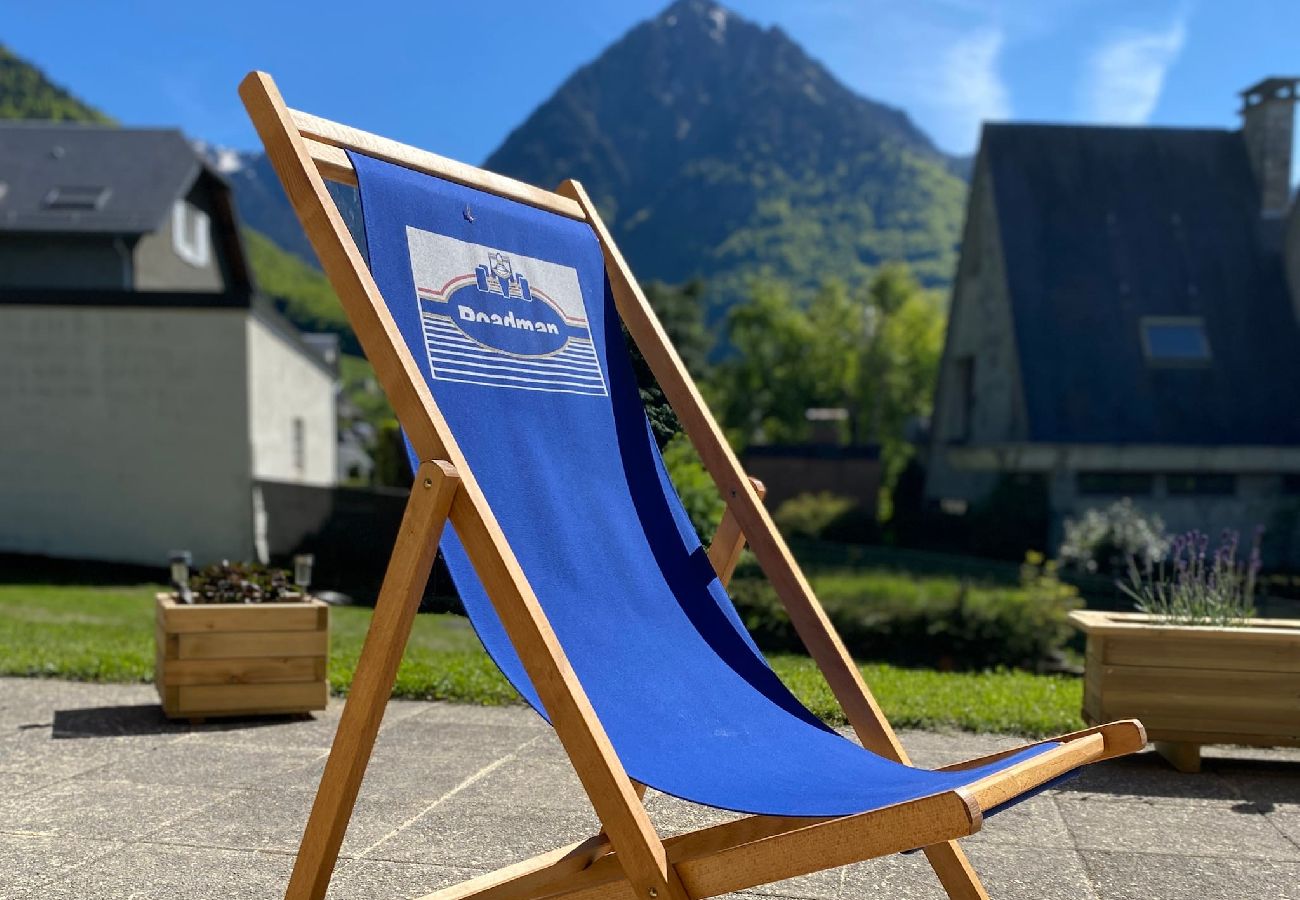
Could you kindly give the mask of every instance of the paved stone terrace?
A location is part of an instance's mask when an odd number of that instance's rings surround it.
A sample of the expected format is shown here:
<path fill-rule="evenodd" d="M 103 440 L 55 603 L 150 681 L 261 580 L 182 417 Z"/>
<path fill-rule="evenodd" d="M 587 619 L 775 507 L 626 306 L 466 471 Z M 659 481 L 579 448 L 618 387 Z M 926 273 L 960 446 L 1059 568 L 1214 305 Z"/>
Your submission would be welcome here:
<path fill-rule="evenodd" d="M 54 681 L 0 679 L 0 900 L 79 898 L 280 898 L 342 705 L 309 720 L 246 721 L 193 727 L 164 721 L 148 686 L 96 686 Z M 964 843 L 994 898 L 1300 900 L 1300 751 L 1208 750 L 1206 773 L 1178 775 L 1151 753 L 1094 767 L 1087 775 L 1001 814 Z M 481 872 L 592 834 L 597 825 L 553 733 L 523 708 L 489 709 L 434 703 L 395 702 L 390 705 L 329 897 L 354 900 L 411 898 Z M 888 858 L 768 886 L 754 894 L 820 900 L 860 897 L 943 898 L 921 855 Z M 910 732 L 903 739 L 919 764 L 937 765 L 1015 744 L 1005 737 Z M 663 833 L 685 830 L 726 817 L 651 792 L 651 816 Z"/>

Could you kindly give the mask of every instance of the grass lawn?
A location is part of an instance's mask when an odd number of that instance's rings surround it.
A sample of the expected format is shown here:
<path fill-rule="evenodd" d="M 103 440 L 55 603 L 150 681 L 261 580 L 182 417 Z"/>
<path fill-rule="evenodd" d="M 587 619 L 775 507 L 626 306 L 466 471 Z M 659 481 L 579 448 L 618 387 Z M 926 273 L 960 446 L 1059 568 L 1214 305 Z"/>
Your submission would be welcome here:
<path fill-rule="evenodd" d="M 0 584 L 0 675 L 39 676 L 110 682 L 144 682 L 152 679 L 154 649 L 153 598 L 158 586 L 100 588 L 96 587 Z M 899 727 L 942 727 L 1038 736 L 1080 729 L 1081 679 L 1008 671 L 954 674 L 865 663 L 861 669 L 892 722 Z M 394 696 L 495 705 L 519 702 L 518 697 L 484 653 L 466 618 L 449 615 L 420 615 L 417 620 L 398 675 Z M 330 679 L 336 693 L 347 692 L 370 616 L 368 608 L 333 608 Z M 772 657 L 774 669 L 809 708 L 831 722 L 843 721 L 840 712 L 815 666 L 805 657 L 785 654 Z"/>

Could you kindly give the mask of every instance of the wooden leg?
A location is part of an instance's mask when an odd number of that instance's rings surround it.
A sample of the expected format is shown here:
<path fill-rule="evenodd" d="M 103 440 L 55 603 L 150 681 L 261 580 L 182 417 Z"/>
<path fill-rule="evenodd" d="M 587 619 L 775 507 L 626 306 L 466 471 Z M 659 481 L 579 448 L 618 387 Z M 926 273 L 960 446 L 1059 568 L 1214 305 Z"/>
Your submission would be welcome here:
<path fill-rule="evenodd" d="M 1168 761 L 1178 771 L 1186 773 L 1197 773 L 1201 771 L 1200 745 L 1195 743 L 1163 741 L 1154 741 L 1154 748 L 1156 752 Z"/>
<path fill-rule="evenodd" d="M 964 852 L 955 841 L 925 847 L 925 854 L 948 896 L 954 900 L 988 900 L 988 895 Z"/>
<path fill-rule="evenodd" d="M 287 900 L 320 900 L 324 898 L 418 607 L 430 575 L 442 529 L 460 481 L 452 465 L 442 462 L 427 462 L 419 468 L 355 672 L 353 683 L 332 745 L 285 896 Z"/>

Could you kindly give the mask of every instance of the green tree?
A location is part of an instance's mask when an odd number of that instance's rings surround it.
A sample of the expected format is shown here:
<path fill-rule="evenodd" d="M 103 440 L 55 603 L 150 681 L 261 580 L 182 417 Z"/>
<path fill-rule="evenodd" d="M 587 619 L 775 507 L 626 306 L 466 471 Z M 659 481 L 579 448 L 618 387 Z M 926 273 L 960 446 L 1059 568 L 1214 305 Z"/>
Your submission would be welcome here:
<path fill-rule="evenodd" d="M 804 304 L 785 285 L 770 281 L 754 283 L 748 300 L 732 308 L 727 320 L 727 336 L 736 353 L 719 367 L 715 381 L 724 423 L 741 442 L 794 442 L 806 440 L 810 432 L 805 412 L 812 407 L 841 407 L 850 411 L 851 437 L 858 442 L 881 444 L 885 490 L 880 513 L 889 516 L 889 492 L 912 453 L 908 432 L 912 421 L 929 415 L 943 336 L 944 316 L 939 296 L 923 289 L 905 265 L 891 264 L 881 267 L 864 287 L 853 293 L 840 281 L 828 281 Z"/>
<path fill-rule="evenodd" d="M 691 374 L 697 379 L 703 379 L 708 373 L 708 358 L 712 348 L 712 341 L 704 324 L 702 304 L 706 289 L 704 282 L 697 279 L 680 286 L 672 286 L 659 282 L 650 282 L 645 287 L 646 297 Z M 641 399 L 657 442 L 661 450 L 681 431 L 681 425 L 643 356 L 624 328 L 624 333 Z"/>
<path fill-rule="evenodd" d="M 881 267 L 866 289 L 864 318 L 866 323 L 855 413 L 856 439 L 881 445 L 883 473 L 882 519 L 890 518 L 892 490 L 913 452 L 908 433 L 912 421 L 929 417 L 942 347 L 945 319 L 940 296 L 921 288 L 906 265 L 895 263 Z"/>

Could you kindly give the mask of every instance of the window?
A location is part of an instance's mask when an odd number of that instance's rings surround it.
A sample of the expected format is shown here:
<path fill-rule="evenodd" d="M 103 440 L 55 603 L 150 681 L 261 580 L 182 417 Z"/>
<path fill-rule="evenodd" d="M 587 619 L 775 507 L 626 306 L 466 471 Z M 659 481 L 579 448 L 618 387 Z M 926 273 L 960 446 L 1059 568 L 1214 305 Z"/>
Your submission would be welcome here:
<path fill-rule="evenodd" d="M 172 225 L 173 247 L 177 255 L 188 264 L 198 268 L 204 267 L 208 264 L 210 256 L 210 220 L 205 212 L 182 200 L 178 200 L 173 204 Z"/>
<path fill-rule="evenodd" d="M 304 473 L 306 464 L 305 453 L 305 423 L 303 417 L 294 417 L 291 424 L 292 430 L 292 463 L 295 470 L 299 475 Z"/>
<path fill-rule="evenodd" d="M 1198 495 L 1211 496 L 1230 496 L 1236 493 L 1236 478 L 1234 474 L 1218 473 L 1170 473 L 1165 476 L 1167 493 L 1172 496 Z"/>
<path fill-rule="evenodd" d="M 1211 357 L 1210 347 L 1205 334 L 1203 318 L 1198 317 L 1143 317 L 1140 322 L 1141 336 L 1144 354 L 1150 364 L 1170 366 L 1193 366 L 1207 364 Z"/>
<path fill-rule="evenodd" d="M 1081 472 L 1076 475 L 1076 487 L 1079 494 L 1088 495 L 1142 496 L 1151 494 L 1153 480 L 1151 474 L 1126 472 Z"/>
<path fill-rule="evenodd" d="M 110 188 L 103 186 L 83 186 L 57 186 L 49 190 L 43 200 L 43 207 L 50 210 L 73 211 L 94 211 L 102 208 L 111 193 Z"/>

